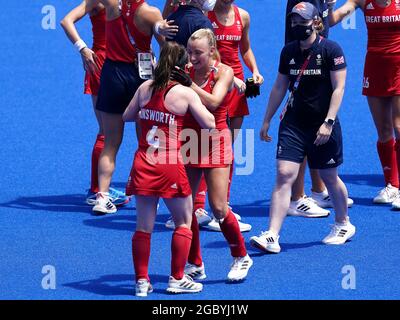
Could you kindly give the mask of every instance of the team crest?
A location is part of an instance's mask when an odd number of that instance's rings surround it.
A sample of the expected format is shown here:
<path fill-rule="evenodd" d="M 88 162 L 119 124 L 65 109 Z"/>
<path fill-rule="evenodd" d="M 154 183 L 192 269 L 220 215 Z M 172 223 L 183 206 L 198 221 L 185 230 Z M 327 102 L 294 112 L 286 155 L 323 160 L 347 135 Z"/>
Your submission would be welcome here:
<path fill-rule="evenodd" d="M 317 66 L 321 66 L 322 64 L 322 56 L 319 54 L 318 53 L 316 60 L 316 62 Z"/>

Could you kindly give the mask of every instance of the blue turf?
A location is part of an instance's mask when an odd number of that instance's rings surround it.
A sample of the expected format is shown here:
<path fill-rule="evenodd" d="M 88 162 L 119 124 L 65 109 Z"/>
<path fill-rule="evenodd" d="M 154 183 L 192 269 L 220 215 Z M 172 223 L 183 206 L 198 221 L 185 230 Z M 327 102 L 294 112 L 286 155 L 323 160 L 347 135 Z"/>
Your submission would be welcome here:
<path fill-rule="evenodd" d="M 89 187 L 91 150 L 96 134 L 96 126 L 89 98 L 82 95 L 83 72 L 80 59 L 58 25 L 56 30 L 45 31 L 41 27 L 41 8 L 50 1 L 19 1 L 7 1 L 1 12 L 0 89 L 2 148 L 0 215 L 0 299 L 133 299 L 133 271 L 131 259 L 131 236 L 135 226 L 135 211 L 132 203 L 113 216 L 93 217 L 84 202 L 85 190 Z M 156 291 L 147 299 L 399 299 L 400 294 L 397 288 L 400 279 L 398 269 L 399 214 L 391 211 L 389 207 L 372 205 L 371 199 L 384 184 L 375 147 L 376 135 L 365 98 L 361 96 L 362 72 L 366 43 L 365 26 L 358 12 L 355 30 L 346 30 L 339 26 L 331 30 L 331 38 L 340 42 L 346 54 L 349 67 L 346 93 L 341 112 L 341 119 L 344 135 L 345 162 L 340 171 L 356 204 L 349 213 L 358 231 L 353 240 L 344 246 L 324 246 L 320 241 L 329 231 L 333 218 L 310 220 L 288 217 L 281 234 L 283 252 L 278 255 L 262 255 L 249 247 L 254 264 L 246 282 L 237 285 L 226 284 L 225 279 L 231 260 L 227 246 L 220 233 L 201 232 L 202 247 L 208 275 L 203 292 L 197 295 L 170 296 L 165 293 L 169 265 L 171 232 L 162 227 L 169 215 L 162 204 L 153 236 L 150 275 Z M 276 76 L 278 59 L 283 40 L 284 1 L 268 0 L 236 1 L 249 11 L 252 17 L 251 38 L 260 68 L 266 80 L 261 97 L 250 101 L 251 116 L 245 119 L 244 128 L 255 129 L 255 170 L 251 176 L 235 176 L 232 188 L 232 205 L 253 227 L 253 232 L 244 234 L 246 239 L 266 228 L 268 207 L 275 176 L 275 142 L 269 144 L 261 143 L 257 138 L 269 91 Z M 132 125 L 128 125 L 124 142 L 118 157 L 118 165 L 113 185 L 122 189 L 129 173 L 136 140 Z M 357 271 L 356 290 L 342 290 L 342 269 L 344 265 L 353 265 Z M 42 290 L 42 270 L 46 264 L 56 267 L 56 290 Z M 81 1 L 52 0 L 51 4 L 57 8 L 57 24 L 69 9 Z M 89 42 L 90 32 L 88 18 L 78 24 L 83 38 Z M 278 121 L 276 116 L 271 132 L 276 142 Z M 163 0 L 149 2 L 161 6 Z M 307 174 L 306 190 L 311 189 Z"/>

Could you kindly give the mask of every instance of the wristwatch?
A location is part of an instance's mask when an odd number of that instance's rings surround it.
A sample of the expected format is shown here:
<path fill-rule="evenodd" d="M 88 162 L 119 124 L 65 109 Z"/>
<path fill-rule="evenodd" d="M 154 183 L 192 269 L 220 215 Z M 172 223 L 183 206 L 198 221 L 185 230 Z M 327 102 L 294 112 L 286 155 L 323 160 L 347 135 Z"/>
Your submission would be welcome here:
<path fill-rule="evenodd" d="M 329 119 L 325 119 L 324 123 L 329 126 L 331 127 L 335 124 L 335 120 L 333 119 L 327 118 Z"/>

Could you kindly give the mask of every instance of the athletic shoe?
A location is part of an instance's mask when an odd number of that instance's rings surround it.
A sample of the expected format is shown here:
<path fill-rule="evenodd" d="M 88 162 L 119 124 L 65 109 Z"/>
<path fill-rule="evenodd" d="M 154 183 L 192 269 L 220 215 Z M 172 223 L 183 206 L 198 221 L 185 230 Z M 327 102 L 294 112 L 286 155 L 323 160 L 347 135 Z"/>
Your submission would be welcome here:
<path fill-rule="evenodd" d="M 253 265 L 253 262 L 247 253 L 247 255 L 243 257 L 238 257 L 234 258 L 234 260 L 231 266 L 230 272 L 228 274 L 227 279 L 232 282 L 235 281 L 240 281 L 245 279 L 251 266 Z"/>
<path fill-rule="evenodd" d="M 217 219 L 215 218 L 214 218 L 206 225 L 202 226 L 202 228 L 212 231 L 219 232 L 221 232 L 221 228 L 219 223 Z M 244 223 L 240 221 L 238 221 L 240 232 L 247 232 L 251 230 L 252 226 L 249 224 Z"/>
<path fill-rule="evenodd" d="M 282 250 L 279 244 L 279 237 L 278 235 L 274 235 L 271 231 L 266 231 L 261 233 L 259 236 L 254 236 L 250 238 L 250 244 L 254 247 L 262 250 L 263 251 L 271 253 L 278 253 Z"/>
<path fill-rule="evenodd" d="M 327 190 L 325 189 L 322 193 L 312 192 L 311 198 L 319 207 L 324 208 L 333 208 L 333 204 L 331 199 L 329 195 Z M 350 198 L 348 198 L 347 204 L 350 209 L 354 203 L 354 201 Z"/>
<path fill-rule="evenodd" d="M 168 285 L 167 292 L 174 293 L 194 293 L 201 292 L 204 286 L 200 283 L 194 282 L 192 278 L 185 274 L 181 280 L 176 280 L 174 277 L 170 276 Z"/>
<path fill-rule="evenodd" d="M 139 279 L 136 284 L 135 295 L 139 297 L 147 297 L 148 293 L 152 293 L 153 291 L 152 285 L 150 283 L 147 279 Z"/>
<path fill-rule="evenodd" d="M 347 222 L 343 224 L 340 224 L 336 223 L 332 226 L 330 234 L 322 240 L 323 243 L 328 244 L 334 244 L 338 245 L 343 244 L 352 237 L 354 236 L 356 230 L 355 226 L 350 223 L 349 218 L 347 218 Z"/>
<path fill-rule="evenodd" d="M 199 225 L 202 226 L 207 225 L 212 219 L 208 214 L 208 213 L 205 209 L 201 208 L 198 208 L 195 212 L 196 217 Z M 173 220 L 172 217 L 169 217 L 165 224 L 166 228 L 174 230 L 175 229 L 175 225 Z"/>
<path fill-rule="evenodd" d="M 206 279 L 206 277 L 204 263 L 201 264 L 201 266 L 197 266 L 194 264 L 187 263 L 184 270 L 184 273 L 192 278 L 192 279 L 197 280 L 202 280 Z"/>
<path fill-rule="evenodd" d="M 241 216 L 235 212 L 234 213 L 233 209 L 229 204 L 228 202 L 228 207 L 235 216 L 238 221 L 241 221 Z"/>
<path fill-rule="evenodd" d="M 303 197 L 296 201 L 291 201 L 290 204 L 287 214 L 290 216 L 299 216 L 311 218 L 324 217 L 328 216 L 330 213 L 330 211 L 322 208 L 317 205 L 310 197 L 304 196 Z"/>
<path fill-rule="evenodd" d="M 373 199 L 373 202 L 379 204 L 386 204 L 391 203 L 394 201 L 398 194 L 398 188 L 394 187 L 390 184 L 389 183 L 386 187 L 379 191 L 378 195 Z"/>
<path fill-rule="evenodd" d="M 97 195 L 95 205 L 92 210 L 94 212 L 97 214 L 101 215 L 109 213 L 114 213 L 117 211 L 116 206 L 112 203 L 108 193 L 106 193 L 98 192 Z"/>
<path fill-rule="evenodd" d="M 400 210 L 400 191 L 397 196 L 393 202 L 392 203 L 392 209 L 395 210 Z"/>
<path fill-rule="evenodd" d="M 116 206 L 121 206 L 128 203 L 130 201 L 130 197 L 126 196 L 124 192 L 120 191 L 117 190 L 113 188 L 109 188 L 109 196 L 111 199 L 112 203 Z M 95 205 L 96 199 L 96 193 L 93 192 L 89 189 L 86 196 L 86 203 L 89 205 Z"/>

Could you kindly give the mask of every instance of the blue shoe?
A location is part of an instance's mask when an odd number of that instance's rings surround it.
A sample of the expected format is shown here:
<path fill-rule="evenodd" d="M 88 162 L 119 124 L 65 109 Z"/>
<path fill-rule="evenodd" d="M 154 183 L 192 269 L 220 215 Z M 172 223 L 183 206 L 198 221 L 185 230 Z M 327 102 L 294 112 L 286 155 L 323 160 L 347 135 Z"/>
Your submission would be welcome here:
<path fill-rule="evenodd" d="M 126 196 L 125 192 L 120 191 L 116 189 L 110 187 L 109 190 L 109 196 L 111 199 L 112 203 L 116 206 L 121 206 L 126 204 L 130 201 L 130 197 L 128 196 Z"/>
<path fill-rule="evenodd" d="M 117 190 L 113 188 L 109 188 L 109 196 L 112 202 L 115 206 L 121 206 L 126 204 L 130 201 L 130 197 L 126 196 L 124 192 Z M 86 204 L 94 206 L 96 203 L 96 193 L 93 192 L 89 189 L 86 196 Z"/>

